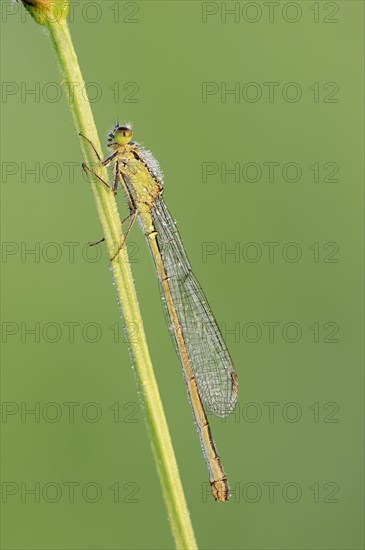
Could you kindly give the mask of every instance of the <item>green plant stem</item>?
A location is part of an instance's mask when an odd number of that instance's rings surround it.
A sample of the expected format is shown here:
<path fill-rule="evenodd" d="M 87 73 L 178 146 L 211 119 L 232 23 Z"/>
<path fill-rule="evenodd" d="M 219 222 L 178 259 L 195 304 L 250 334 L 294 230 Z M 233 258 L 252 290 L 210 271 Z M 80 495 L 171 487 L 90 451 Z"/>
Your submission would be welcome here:
<path fill-rule="evenodd" d="M 138 384 L 149 431 L 156 466 L 159 475 L 174 539 L 177 548 L 193 550 L 197 547 L 166 419 L 163 408 L 149 353 L 138 303 L 125 246 L 117 258 L 111 263 L 115 285 L 133 360 Z M 48 21 L 47 24 L 61 69 L 65 88 L 76 131 L 82 133 L 90 139 L 100 154 L 101 148 L 90 105 L 84 93 L 85 87 L 67 23 L 66 18 L 55 21 Z M 120 218 L 118 213 L 114 196 L 107 188 L 95 179 L 91 184 L 109 255 L 113 256 L 115 248 L 122 239 Z M 80 143 L 84 158 L 89 165 L 95 162 L 94 153 L 81 137 Z M 128 332 L 128 328 L 138 325 L 138 341 Z M 108 182 L 107 170 L 100 174 Z"/>

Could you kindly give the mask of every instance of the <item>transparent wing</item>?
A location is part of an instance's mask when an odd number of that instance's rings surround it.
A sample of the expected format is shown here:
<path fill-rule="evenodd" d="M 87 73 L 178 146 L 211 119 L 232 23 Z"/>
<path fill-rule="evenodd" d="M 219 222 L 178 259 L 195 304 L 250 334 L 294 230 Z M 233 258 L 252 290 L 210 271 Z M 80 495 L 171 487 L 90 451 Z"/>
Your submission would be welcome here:
<path fill-rule="evenodd" d="M 196 379 L 200 396 L 205 406 L 218 417 L 225 417 L 233 410 L 237 397 L 237 378 L 233 369 L 232 361 L 207 300 L 197 280 L 193 274 L 177 228 L 161 196 L 157 201 L 152 211 L 152 216 L 158 236 L 157 239 L 169 281 L 170 288 L 182 329 L 184 338 Z M 174 335 L 174 328 L 170 321 L 170 329 Z"/>

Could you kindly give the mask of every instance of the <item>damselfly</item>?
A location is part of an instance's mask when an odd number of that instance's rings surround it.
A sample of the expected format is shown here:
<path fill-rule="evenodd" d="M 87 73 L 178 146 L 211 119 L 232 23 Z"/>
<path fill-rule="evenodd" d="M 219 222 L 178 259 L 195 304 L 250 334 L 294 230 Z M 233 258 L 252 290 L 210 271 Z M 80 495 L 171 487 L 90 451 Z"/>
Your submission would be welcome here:
<path fill-rule="evenodd" d="M 170 329 L 182 364 L 186 385 L 205 459 L 208 467 L 213 496 L 223 502 L 229 499 L 229 485 L 215 445 L 205 411 L 204 405 L 218 417 L 224 418 L 234 409 L 237 397 L 238 383 L 229 353 L 205 296 L 191 269 L 180 235 L 163 199 L 163 180 L 162 173 L 157 162 L 149 151 L 144 150 L 138 143 L 132 141 L 132 127 L 116 125 L 108 137 L 108 146 L 112 152 L 106 159 L 102 160 L 92 142 L 84 136 L 93 149 L 100 163 L 104 166 L 113 165 L 114 182 L 112 187 L 90 168 L 84 164 L 84 169 L 95 176 L 112 191 L 116 194 L 119 183 L 122 187 L 130 210 L 128 227 L 124 238 L 112 260 L 116 257 L 122 247 L 135 220 L 138 216 L 152 254 L 159 280 Z"/>

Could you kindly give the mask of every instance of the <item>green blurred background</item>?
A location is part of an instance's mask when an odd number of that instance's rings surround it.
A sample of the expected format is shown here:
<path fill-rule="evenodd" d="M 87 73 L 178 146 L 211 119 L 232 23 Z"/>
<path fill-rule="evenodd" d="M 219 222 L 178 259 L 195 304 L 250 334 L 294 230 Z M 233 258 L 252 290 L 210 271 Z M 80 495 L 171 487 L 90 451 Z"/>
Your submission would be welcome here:
<path fill-rule="evenodd" d="M 226 337 L 241 384 L 237 412 L 223 423 L 211 416 L 212 430 L 234 493 L 226 506 L 213 501 L 206 486 L 207 475 L 177 356 L 167 330 L 154 270 L 144 238 L 136 225 L 130 238 L 129 252 L 149 344 L 199 546 L 206 549 L 363 549 L 362 229 L 363 131 L 363 5 L 362 1 L 273 3 L 164 1 L 104 2 L 75 2 L 70 27 L 92 103 L 97 126 L 103 140 L 117 118 L 134 123 L 135 137 L 153 151 L 165 172 L 165 199 L 179 226 L 192 264 Z M 144 423 L 104 247 L 89 250 L 87 243 L 102 237 L 91 192 L 81 170 L 81 155 L 50 44 L 44 31 L 19 6 L 2 3 L 2 319 L 3 549 L 142 549 L 174 547 Z M 121 193 L 118 200 L 122 217 L 127 212 Z"/>

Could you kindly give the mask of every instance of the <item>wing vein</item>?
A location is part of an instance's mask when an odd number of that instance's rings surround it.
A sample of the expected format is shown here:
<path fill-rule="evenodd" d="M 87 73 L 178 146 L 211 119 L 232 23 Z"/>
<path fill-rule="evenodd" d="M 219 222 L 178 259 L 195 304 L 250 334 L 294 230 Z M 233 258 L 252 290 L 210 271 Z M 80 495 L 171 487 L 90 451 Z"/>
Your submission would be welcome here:
<path fill-rule="evenodd" d="M 171 216 L 162 198 L 159 196 L 152 210 L 152 217 L 157 233 L 157 239 L 161 254 L 169 281 L 170 291 L 175 304 L 185 343 L 196 379 L 200 396 L 205 406 L 212 412 L 220 417 L 225 417 L 233 410 L 237 397 L 237 378 L 234 372 L 231 358 L 205 295 L 193 273 L 174 220 Z M 173 333 L 174 327 L 170 320 L 170 328 Z"/>

